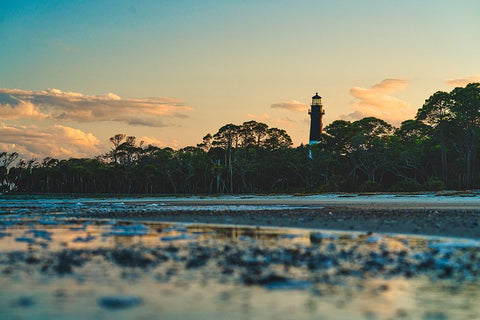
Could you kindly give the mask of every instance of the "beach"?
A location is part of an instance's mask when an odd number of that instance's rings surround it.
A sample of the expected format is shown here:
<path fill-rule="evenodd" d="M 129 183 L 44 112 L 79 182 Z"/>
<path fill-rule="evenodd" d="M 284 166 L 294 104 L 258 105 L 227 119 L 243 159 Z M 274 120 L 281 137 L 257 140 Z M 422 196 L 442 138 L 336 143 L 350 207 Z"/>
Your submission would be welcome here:
<path fill-rule="evenodd" d="M 480 294 L 480 244 L 478 230 L 479 195 L 473 193 L 448 195 L 431 193 L 418 195 L 361 194 L 255 196 L 251 195 L 225 196 L 114 197 L 110 196 L 78 197 L 24 196 L 0 197 L 0 289 L 0 308 L 6 318 L 37 319 L 63 318 L 122 319 L 224 319 L 227 313 L 229 319 L 261 318 L 292 319 L 479 319 L 477 303 Z"/>
<path fill-rule="evenodd" d="M 150 204 L 161 204 L 160 208 L 176 210 L 166 210 L 116 211 L 105 214 L 94 213 L 88 217 L 171 222 L 276 227 L 285 227 L 390 233 L 476 238 L 480 237 L 480 197 L 473 193 L 433 193 L 417 195 L 393 195 L 389 194 L 351 195 L 339 194 L 312 196 L 251 196 L 195 197 L 148 199 L 142 200 Z M 132 202 L 141 203 L 132 198 Z"/>

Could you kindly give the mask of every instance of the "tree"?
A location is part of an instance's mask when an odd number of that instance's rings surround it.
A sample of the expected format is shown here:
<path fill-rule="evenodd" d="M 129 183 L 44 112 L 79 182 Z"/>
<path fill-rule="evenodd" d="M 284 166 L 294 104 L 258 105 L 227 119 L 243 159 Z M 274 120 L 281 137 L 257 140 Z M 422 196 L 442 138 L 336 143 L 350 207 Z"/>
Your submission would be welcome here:
<path fill-rule="evenodd" d="M 325 134 L 323 136 L 326 142 L 328 149 L 332 152 L 337 154 L 341 154 L 345 155 L 351 152 L 353 147 L 351 141 L 353 133 L 352 124 L 350 121 L 340 120 L 336 120 L 329 125 L 325 127 Z"/>
<path fill-rule="evenodd" d="M 257 122 L 252 120 L 252 121 L 245 122 L 240 126 L 238 128 L 238 132 L 240 136 L 241 142 L 241 147 L 245 149 L 255 143 L 256 139 L 255 140 L 254 129 L 258 124 Z"/>
<path fill-rule="evenodd" d="M 355 175 L 355 171 L 358 170 L 366 175 L 368 181 L 375 183 L 381 184 L 387 167 L 387 159 L 386 152 L 388 148 L 389 141 L 395 130 L 393 126 L 380 119 L 372 117 L 369 117 L 353 122 L 351 128 L 353 133 L 352 138 L 352 143 L 353 151 L 351 154 L 354 164 L 352 171 Z"/>
<path fill-rule="evenodd" d="M 275 150 L 289 148 L 293 144 L 291 138 L 285 130 L 276 128 L 270 128 L 266 130 L 266 139 L 264 144 L 266 149 L 269 150 Z"/>
<path fill-rule="evenodd" d="M 10 181 L 9 180 L 8 172 L 11 165 L 18 157 L 19 156 L 17 152 L 10 153 L 6 152 L 0 152 L 0 192 L 8 192 L 14 186 L 12 186 Z"/>
<path fill-rule="evenodd" d="M 423 107 L 418 110 L 417 119 L 429 125 L 433 128 L 433 138 L 438 142 L 441 156 L 442 174 L 442 180 L 448 186 L 449 169 L 448 153 L 454 150 L 459 155 L 461 162 L 458 166 L 463 167 L 462 181 L 458 181 L 458 186 L 470 188 L 474 184 L 476 176 L 476 162 L 480 137 L 480 83 L 471 83 L 464 87 L 458 87 L 454 89 L 449 93 L 441 91 L 435 93 L 425 101 Z"/>
<path fill-rule="evenodd" d="M 117 134 L 109 139 L 110 141 L 113 145 L 109 154 L 113 163 L 118 163 L 118 155 L 119 151 L 118 148 L 122 143 L 126 136 L 125 134 Z"/>
<path fill-rule="evenodd" d="M 449 135 L 450 129 L 454 124 L 453 120 L 454 116 L 452 109 L 454 102 L 449 93 L 441 91 L 438 91 L 426 100 L 423 106 L 417 111 L 416 119 L 422 121 L 433 129 L 434 140 L 438 142 L 440 148 L 441 166 L 441 174 L 443 182 L 448 186 L 448 164 L 447 153 L 448 143 L 451 141 Z"/>
<path fill-rule="evenodd" d="M 202 149 L 206 152 L 208 152 L 212 146 L 213 136 L 209 133 L 203 137 L 203 139 L 202 143 L 198 144 L 197 143 L 197 147 L 201 148 Z"/>
<path fill-rule="evenodd" d="M 213 135 L 207 133 L 196 147 L 188 147 L 178 150 L 145 145 L 133 136 L 118 134 L 110 138 L 111 150 L 104 155 L 88 159 L 59 160 L 48 157 L 37 163 L 36 159 L 15 161 L 18 157 L 17 153 L 0 152 L 0 192 L 59 192 L 132 193 L 229 193 L 342 191 L 403 190 L 437 189 L 448 182 L 447 187 L 470 188 L 480 185 L 478 146 L 480 142 L 480 84 L 470 84 L 462 88 L 456 88 L 449 92 L 440 91 L 433 94 L 418 111 L 416 118 L 404 121 L 398 129 L 378 118 L 368 117 L 352 122 L 338 119 L 327 126 L 319 142 L 312 145 L 301 145 L 292 149 L 292 141 L 285 129 L 269 128 L 266 124 L 254 121 L 247 121 L 240 125 L 230 123 L 223 126 Z"/>
<path fill-rule="evenodd" d="M 476 170 L 475 163 L 477 156 L 479 139 L 480 137 L 480 83 L 471 83 L 464 87 L 458 87 L 451 91 L 451 95 L 453 102 L 452 110 L 455 116 L 455 120 L 459 127 L 463 129 L 459 144 L 462 156 L 465 161 L 465 186 L 470 189 L 473 185 L 473 182 L 476 175 Z"/>
<path fill-rule="evenodd" d="M 428 156 L 431 143 L 431 127 L 418 120 L 407 120 L 402 122 L 400 127 L 392 137 L 389 143 L 388 154 L 388 169 L 393 175 L 402 179 L 402 184 L 406 181 L 411 184 L 418 181 L 425 184 L 429 175 L 427 168 L 427 164 L 431 162 Z"/>

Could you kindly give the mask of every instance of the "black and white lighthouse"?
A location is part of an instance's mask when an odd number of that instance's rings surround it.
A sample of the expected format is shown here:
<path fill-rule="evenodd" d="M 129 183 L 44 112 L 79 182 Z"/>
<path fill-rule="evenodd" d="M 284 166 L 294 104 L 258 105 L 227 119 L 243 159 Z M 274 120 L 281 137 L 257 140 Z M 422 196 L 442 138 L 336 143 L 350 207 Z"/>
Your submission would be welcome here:
<path fill-rule="evenodd" d="M 325 113 L 323 109 L 321 98 L 317 92 L 315 96 L 312 97 L 311 109 L 308 112 L 311 118 L 309 144 L 319 143 L 321 135 L 323 130 L 322 117 Z"/>

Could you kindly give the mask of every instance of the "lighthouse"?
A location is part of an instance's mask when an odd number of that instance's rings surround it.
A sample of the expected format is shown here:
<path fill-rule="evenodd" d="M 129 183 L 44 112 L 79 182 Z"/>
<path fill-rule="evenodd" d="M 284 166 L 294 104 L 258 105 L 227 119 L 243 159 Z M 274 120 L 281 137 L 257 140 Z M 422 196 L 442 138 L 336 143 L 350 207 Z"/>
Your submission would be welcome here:
<path fill-rule="evenodd" d="M 326 113 L 324 112 L 322 104 L 321 99 L 317 92 L 312 98 L 311 108 L 308 112 L 311 118 L 309 144 L 319 143 L 323 128 L 322 120 L 322 116 Z"/>

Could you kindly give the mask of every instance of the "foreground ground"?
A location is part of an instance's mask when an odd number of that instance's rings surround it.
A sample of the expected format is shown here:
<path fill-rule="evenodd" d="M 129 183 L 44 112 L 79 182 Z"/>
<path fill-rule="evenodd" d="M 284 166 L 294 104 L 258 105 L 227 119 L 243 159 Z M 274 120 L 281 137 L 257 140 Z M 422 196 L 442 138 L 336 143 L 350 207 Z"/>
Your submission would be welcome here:
<path fill-rule="evenodd" d="M 216 197 L 165 198 L 140 200 L 132 199 L 130 203 L 138 204 L 143 203 L 151 206 L 139 210 L 138 206 L 127 207 L 127 210 L 114 210 L 88 215 L 95 217 L 198 223 L 307 228 L 354 231 L 395 233 L 480 238 L 480 194 L 470 192 L 468 193 L 451 193 L 412 195 L 347 195 L 343 194 L 314 196 L 281 196 L 275 197 L 263 196 Z M 159 204 L 153 208 L 151 204 Z"/>
<path fill-rule="evenodd" d="M 174 319 L 238 319 L 480 319 L 477 306 L 480 295 L 480 243 L 477 239 L 480 203 L 477 193 L 457 195 L 368 195 L 195 197 L 130 198 L 94 197 L 0 197 L 0 318 L 17 319 L 149 319 L 153 318 Z M 427 235 L 455 236 L 447 239 Z M 400 233 L 416 233 L 420 236 L 408 236 Z M 380 232 L 399 233 L 386 236 Z"/>

